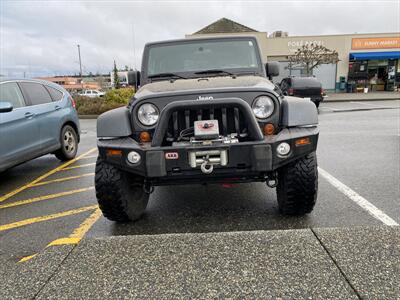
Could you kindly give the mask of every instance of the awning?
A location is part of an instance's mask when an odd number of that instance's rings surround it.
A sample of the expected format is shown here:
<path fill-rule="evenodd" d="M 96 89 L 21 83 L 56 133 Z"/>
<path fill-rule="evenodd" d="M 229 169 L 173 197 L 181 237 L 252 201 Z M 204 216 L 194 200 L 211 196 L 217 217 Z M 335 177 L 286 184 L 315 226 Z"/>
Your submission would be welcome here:
<path fill-rule="evenodd" d="M 385 52 L 360 52 L 350 53 L 349 58 L 350 56 L 350 60 L 375 60 L 394 59 L 399 59 L 400 57 L 400 51 L 387 51 Z"/>

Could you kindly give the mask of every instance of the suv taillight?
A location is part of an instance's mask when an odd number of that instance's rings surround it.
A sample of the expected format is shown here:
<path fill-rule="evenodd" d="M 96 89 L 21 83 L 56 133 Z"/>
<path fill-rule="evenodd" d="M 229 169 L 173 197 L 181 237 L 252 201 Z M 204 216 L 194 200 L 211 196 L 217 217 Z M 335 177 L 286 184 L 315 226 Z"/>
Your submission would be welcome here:
<path fill-rule="evenodd" d="M 76 105 L 74 100 L 71 95 L 69 98 L 74 109 L 75 107 L 76 109 Z"/>
<path fill-rule="evenodd" d="M 294 93 L 294 92 L 293 88 L 289 88 L 288 91 L 288 95 L 293 95 Z"/>

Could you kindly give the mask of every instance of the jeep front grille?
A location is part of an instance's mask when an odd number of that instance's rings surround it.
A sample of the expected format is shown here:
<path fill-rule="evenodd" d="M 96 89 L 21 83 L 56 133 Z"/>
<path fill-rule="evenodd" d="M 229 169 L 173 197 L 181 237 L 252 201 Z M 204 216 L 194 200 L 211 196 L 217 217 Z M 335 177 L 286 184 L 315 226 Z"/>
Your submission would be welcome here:
<path fill-rule="evenodd" d="M 193 127 L 194 121 L 201 120 L 218 120 L 219 130 L 220 128 L 220 134 L 226 136 L 233 133 L 237 134 L 240 141 L 246 140 L 248 135 L 248 131 L 243 113 L 241 112 L 239 108 L 216 108 L 193 110 L 195 109 L 179 110 L 173 112 L 168 122 L 168 128 L 163 142 L 169 144 L 177 140 L 182 130 Z"/>

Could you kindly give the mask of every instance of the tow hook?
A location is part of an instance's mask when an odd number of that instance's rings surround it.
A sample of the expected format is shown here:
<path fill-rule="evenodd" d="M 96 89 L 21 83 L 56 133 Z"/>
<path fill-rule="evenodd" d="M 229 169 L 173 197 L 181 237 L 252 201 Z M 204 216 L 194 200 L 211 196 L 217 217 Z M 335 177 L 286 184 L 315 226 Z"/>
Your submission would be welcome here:
<path fill-rule="evenodd" d="M 201 171 L 205 174 L 211 174 L 213 171 L 213 165 L 209 163 L 209 161 L 208 156 L 201 165 Z"/>
<path fill-rule="evenodd" d="M 267 186 L 271 188 L 275 188 L 278 184 L 278 180 L 276 174 L 277 173 L 273 173 L 271 174 L 267 177 L 267 178 L 266 182 Z"/>
<path fill-rule="evenodd" d="M 152 186 L 149 182 L 145 182 L 143 185 L 143 191 L 147 194 L 151 194 L 154 190 L 154 186 Z"/>

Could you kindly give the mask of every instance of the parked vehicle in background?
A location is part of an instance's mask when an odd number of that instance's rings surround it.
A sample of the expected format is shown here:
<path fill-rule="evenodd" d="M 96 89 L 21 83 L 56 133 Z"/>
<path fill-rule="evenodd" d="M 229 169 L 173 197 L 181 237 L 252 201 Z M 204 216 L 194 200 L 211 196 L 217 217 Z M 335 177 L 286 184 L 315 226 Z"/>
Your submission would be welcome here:
<path fill-rule="evenodd" d="M 309 98 L 318 108 L 321 101 L 323 101 L 324 91 L 322 88 L 322 84 L 314 77 L 288 77 L 281 80 L 280 87 L 284 95 L 299 97 L 304 98 Z"/>
<path fill-rule="evenodd" d="M 80 135 L 80 127 L 74 101 L 68 92 L 59 85 L 47 81 L 26 79 L 16 80 L 0 79 L 0 172 L 4 170 L 37 157 L 47 154 L 52 153 L 60 160 L 70 160 L 76 156 Z"/>
<path fill-rule="evenodd" d="M 96 90 L 87 90 L 83 91 L 84 92 L 78 94 L 79 96 L 83 96 L 91 98 L 99 97 L 103 97 L 105 94 L 105 92 L 103 92 Z"/>

